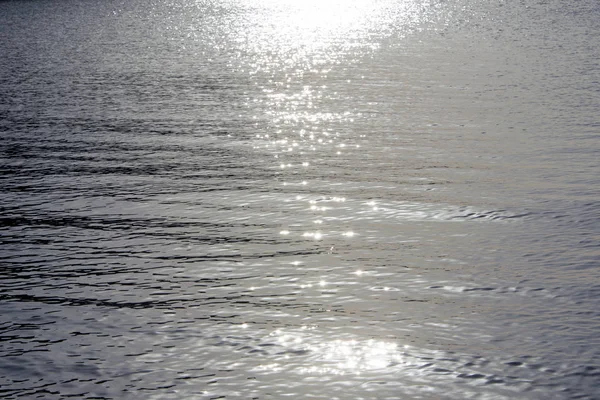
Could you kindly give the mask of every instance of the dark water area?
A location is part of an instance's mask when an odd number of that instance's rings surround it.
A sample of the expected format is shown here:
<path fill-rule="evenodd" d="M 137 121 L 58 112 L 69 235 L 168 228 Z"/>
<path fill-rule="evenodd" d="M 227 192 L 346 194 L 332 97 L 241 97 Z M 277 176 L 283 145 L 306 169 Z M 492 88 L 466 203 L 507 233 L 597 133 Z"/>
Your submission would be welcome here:
<path fill-rule="evenodd" d="M 600 282 L 599 261 L 600 9 L 596 1 L 524 0 L 520 2 L 393 0 L 366 1 L 176 0 L 168 2 L 0 1 L 0 399 L 600 399 Z"/>

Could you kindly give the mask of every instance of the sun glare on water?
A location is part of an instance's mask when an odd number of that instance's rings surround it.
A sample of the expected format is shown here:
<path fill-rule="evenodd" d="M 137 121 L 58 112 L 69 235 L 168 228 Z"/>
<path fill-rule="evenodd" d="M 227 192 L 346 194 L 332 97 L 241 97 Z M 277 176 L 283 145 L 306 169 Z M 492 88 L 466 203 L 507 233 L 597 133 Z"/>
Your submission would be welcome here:
<path fill-rule="evenodd" d="M 293 53 L 297 56 L 303 53 L 313 54 L 334 47 L 348 50 L 359 43 L 365 44 L 364 38 L 371 32 L 378 31 L 387 26 L 396 18 L 383 1 L 350 0 L 345 1 L 337 0 L 247 0 L 242 3 L 244 8 L 251 10 L 250 19 L 246 21 L 244 30 L 238 39 L 243 41 L 257 52 Z"/>
<path fill-rule="evenodd" d="M 318 375 L 323 374 L 338 375 L 359 374 L 367 372 L 380 370 L 406 364 L 405 353 L 408 346 L 400 347 L 396 343 L 370 339 L 365 340 L 347 339 L 325 340 L 318 342 L 314 342 L 314 337 L 306 336 L 297 332 L 295 333 L 276 330 L 270 335 L 277 340 L 277 345 L 298 351 L 301 349 L 311 355 L 305 361 L 292 367 L 295 372 L 301 375 Z M 284 361 L 258 365 L 257 369 L 264 370 L 279 371 L 290 367 Z M 315 328 L 303 327 L 308 331 Z"/>

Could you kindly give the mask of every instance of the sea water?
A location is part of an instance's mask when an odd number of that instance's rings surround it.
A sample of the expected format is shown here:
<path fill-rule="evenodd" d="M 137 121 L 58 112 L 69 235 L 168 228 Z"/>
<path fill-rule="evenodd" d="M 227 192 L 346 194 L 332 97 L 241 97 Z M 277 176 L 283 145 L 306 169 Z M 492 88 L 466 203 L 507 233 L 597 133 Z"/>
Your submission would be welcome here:
<path fill-rule="evenodd" d="M 600 287 L 599 258 L 600 8 L 595 0 L 565 1 L 308 0 L 36 1 L 0 1 L 0 396 L 7 399 L 594 399 L 600 398 Z"/>

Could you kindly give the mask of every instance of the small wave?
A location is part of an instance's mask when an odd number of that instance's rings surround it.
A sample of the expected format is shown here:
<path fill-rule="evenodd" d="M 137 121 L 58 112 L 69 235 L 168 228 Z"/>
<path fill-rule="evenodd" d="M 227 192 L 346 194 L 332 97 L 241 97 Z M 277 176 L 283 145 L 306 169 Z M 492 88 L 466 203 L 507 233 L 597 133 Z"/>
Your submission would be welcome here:
<path fill-rule="evenodd" d="M 388 218 L 394 218 L 404 220 L 428 220 L 451 221 L 461 221 L 502 222 L 521 221 L 531 216 L 530 212 L 521 212 L 506 210 L 484 210 L 469 206 L 465 207 L 460 207 L 449 205 L 443 205 L 419 203 L 381 203 L 369 202 L 368 204 L 373 206 L 372 211 L 380 213 Z"/>

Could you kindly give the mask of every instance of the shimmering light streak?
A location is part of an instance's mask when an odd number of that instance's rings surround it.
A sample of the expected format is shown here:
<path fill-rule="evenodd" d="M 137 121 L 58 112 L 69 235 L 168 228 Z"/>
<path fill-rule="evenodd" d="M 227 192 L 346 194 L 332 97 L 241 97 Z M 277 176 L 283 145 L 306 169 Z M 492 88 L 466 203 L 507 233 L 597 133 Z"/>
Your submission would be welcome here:
<path fill-rule="evenodd" d="M 301 374 L 317 374 L 322 373 L 338 375 L 357 374 L 363 372 L 384 369 L 394 365 L 405 363 L 404 352 L 407 346 L 400 348 L 396 343 L 372 339 L 364 340 L 352 339 L 325 340 L 318 342 L 314 342 L 314 337 L 309 334 L 318 327 L 310 326 L 303 326 L 302 331 L 295 333 L 276 330 L 269 335 L 275 337 L 278 344 L 284 347 L 305 351 L 313 355 L 311 362 L 298 367 L 297 372 Z M 275 363 L 271 367 L 263 366 L 265 369 L 280 368 L 281 364 Z M 313 285 L 306 285 L 307 288 Z M 323 280 L 320 285 L 323 286 Z"/>

